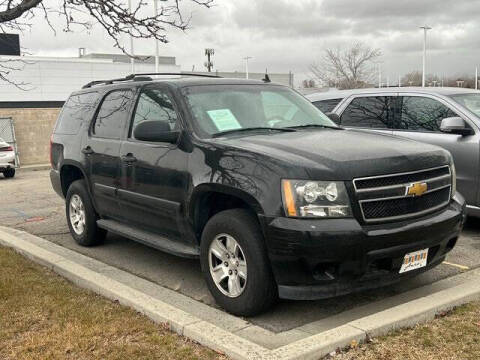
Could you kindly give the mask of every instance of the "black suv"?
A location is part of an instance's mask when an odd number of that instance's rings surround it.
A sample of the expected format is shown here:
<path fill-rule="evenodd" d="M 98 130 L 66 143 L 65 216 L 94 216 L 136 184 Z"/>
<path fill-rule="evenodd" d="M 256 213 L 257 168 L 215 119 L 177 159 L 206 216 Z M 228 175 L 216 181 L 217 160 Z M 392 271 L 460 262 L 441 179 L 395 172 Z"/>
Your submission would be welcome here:
<path fill-rule="evenodd" d="M 465 220 L 464 199 L 455 190 L 455 170 L 449 153 L 437 147 L 393 137 L 340 128 L 302 96 L 289 88 L 264 81 L 195 77 L 154 80 L 143 74 L 122 79 L 91 83 L 69 97 L 60 115 L 51 139 L 51 181 L 56 192 L 66 198 L 66 215 L 72 236 L 81 245 L 89 246 L 99 244 L 109 231 L 179 256 L 199 258 L 208 287 L 218 303 L 231 313 L 248 316 L 264 311 L 278 298 L 297 299 L 318 299 L 383 285 L 418 274 L 441 263 L 456 242 Z"/>

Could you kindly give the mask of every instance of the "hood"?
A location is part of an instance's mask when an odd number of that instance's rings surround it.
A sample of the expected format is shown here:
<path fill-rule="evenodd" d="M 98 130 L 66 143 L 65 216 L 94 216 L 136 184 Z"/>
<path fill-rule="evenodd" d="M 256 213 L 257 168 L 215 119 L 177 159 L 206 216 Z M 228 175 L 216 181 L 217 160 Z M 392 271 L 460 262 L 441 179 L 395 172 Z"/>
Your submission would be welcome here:
<path fill-rule="evenodd" d="M 331 180 L 352 180 L 353 178 L 419 170 L 444 165 L 450 163 L 450 156 L 448 152 L 438 147 L 389 135 L 353 130 L 313 129 L 294 132 L 262 134 L 243 136 L 234 136 L 215 139 L 217 143 L 257 153 L 286 162 L 293 166 L 303 166 L 312 178 L 321 178 Z"/>

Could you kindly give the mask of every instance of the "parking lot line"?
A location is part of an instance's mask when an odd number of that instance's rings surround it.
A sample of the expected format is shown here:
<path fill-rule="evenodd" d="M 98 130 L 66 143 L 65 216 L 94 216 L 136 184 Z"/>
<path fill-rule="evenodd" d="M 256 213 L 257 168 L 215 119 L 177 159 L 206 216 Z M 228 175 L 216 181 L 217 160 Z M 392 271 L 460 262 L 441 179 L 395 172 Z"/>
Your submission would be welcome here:
<path fill-rule="evenodd" d="M 466 266 L 458 264 L 448 262 L 444 261 L 443 264 L 449 265 L 455 267 L 456 267 L 463 270 L 469 270 L 470 268 Z"/>

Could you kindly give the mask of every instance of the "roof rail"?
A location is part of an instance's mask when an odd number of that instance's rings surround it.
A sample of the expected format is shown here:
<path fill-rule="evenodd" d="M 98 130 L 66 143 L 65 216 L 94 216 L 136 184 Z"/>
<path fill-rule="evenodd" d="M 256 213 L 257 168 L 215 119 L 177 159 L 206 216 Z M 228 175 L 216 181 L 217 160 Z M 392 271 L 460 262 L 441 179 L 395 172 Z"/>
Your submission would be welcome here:
<path fill-rule="evenodd" d="M 221 78 L 221 76 L 205 74 L 189 73 L 138 73 L 136 74 L 131 74 L 123 78 L 114 79 L 108 80 L 99 80 L 93 81 L 88 83 L 82 87 L 83 89 L 92 87 L 93 86 L 102 84 L 109 85 L 115 83 L 115 82 L 134 81 L 138 78 L 138 80 L 145 81 L 153 80 L 146 76 L 157 75 L 165 76 L 170 75 L 189 76 L 196 77 L 217 78 Z"/>

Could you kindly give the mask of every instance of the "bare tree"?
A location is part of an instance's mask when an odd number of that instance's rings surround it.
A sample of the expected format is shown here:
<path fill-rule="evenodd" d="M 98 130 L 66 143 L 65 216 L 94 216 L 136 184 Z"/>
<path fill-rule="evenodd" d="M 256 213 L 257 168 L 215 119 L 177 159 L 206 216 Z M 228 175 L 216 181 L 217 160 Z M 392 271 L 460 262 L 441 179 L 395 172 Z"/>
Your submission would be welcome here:
<path fill-rule="evenodd" d="M 344 49 L 326 49 L 322 57 L 319 62 L 311 64 L 309 68 L 315 78 L 327 86 L 334 86 L 343 89 L 366 87 L 373 80 L 375 71 L 372 65 L 375 60 L 379 58 L 382 54 L 381 50 L 377 48 L 372 48 L 361 42 L 357 42 Z"/>
<path fill-rule="evenodd" d="M 402 85 L 405 86 L 421 86 L 422 82 L 422 73 L 419 71 L 411 71 L 403 76 L 401 80 Z"/>
<path fill-rule="evenodd" d="M 189 27 L 190 15 L 185 17 L 182 10 L 182 3 L 192 3 L 206 7 L 212 6 L 214 0 L 159 0 L 158 14 L 153 14 L 150 8 L 151 3 L 145 0 L 139 0 L 131 10 L 125 1 L 111 0 L 58 0 L 58 7 L 48 7 L 45 0 L 0 0 L 0 32 L 18 31 L 22 32 L 32 27 L 32 19 L 37 16 L 42 16 L 55 34 L 57 30 L 50 20 L 51 16 L 58 16 L 62 22 L 61 30 L 67 32 L 78 30 L 91 29 L 95 23 L 103 28 L 113 42 L 115 47 L 119 48 L 124 53 L 131 56 L 122 41 L 125 36 L 141 39 L 152 38 L 164 43 L 168 43 L 167 30 L 175 28 L 184 31 Z M 11 82 L 7 75 L 19 65 L 7 64 L 0 62 L 0 79 Z"/>

